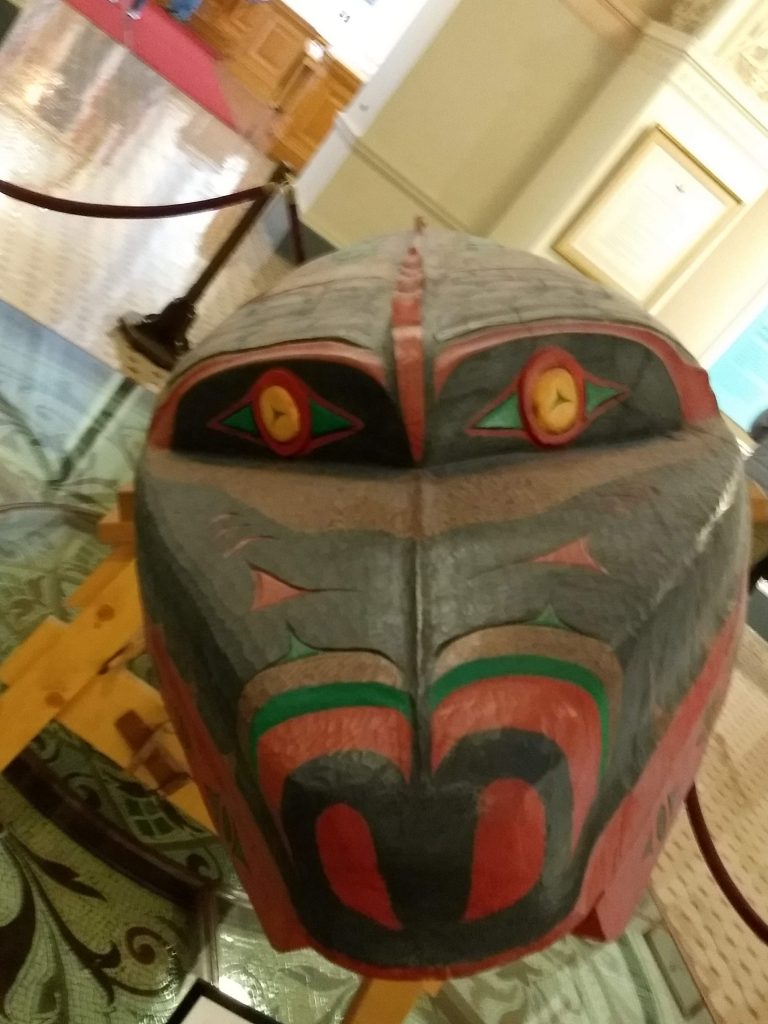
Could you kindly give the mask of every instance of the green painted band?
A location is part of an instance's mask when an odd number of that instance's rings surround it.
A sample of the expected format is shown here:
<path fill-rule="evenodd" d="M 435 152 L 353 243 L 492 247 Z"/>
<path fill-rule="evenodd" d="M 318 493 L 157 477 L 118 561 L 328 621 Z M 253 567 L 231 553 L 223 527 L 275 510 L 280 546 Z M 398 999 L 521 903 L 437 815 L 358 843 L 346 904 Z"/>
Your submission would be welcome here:
<path fill-rule="evenodd" d="M 604 685 L 598 676 L 578 664 L 540 655 L 517 654 L 490 658 L 477 659 L 451 669 L 435 682 L 428 695 L 430 710 L 434 711 L 440 703 L 457 690 L 483 680 L 507 675 L 544 677 L 572 683 L 588 693 L 596 704 L 600 720 L 602 745 L 600 770 L 602 775 L 608 750 L 610 727 L 610 710 Z"/>
<path fill-rule="evenodd" d="M 410 724 L 412 720 L 411 700 L 408 694 L 389 685 L 375 682 L 358 682 L 354 683 L 332 683 L 324 685 L 303 687 L 280 694 L 268 700 L 252 719 L 250 727 L 250 748 L 253 755 L 260 737 L 270 729 L 292 718 L 323 711 L 349 707 L 371 707 L 390 708 L 403 714 Z"/>
<path fill-rule="evenodd" d="M 597 706 L 600 719 L 602 744 L 600 770 L 602 775 L 607 754 L 610 726 L 610 715 L 605 689 L 599 677 L 580 665 L 539 655 L 509 655 L 475 660 L 458 666 L 445 674 L 432 687 L 428 699 L 432 712 L 453 692 L 482 680 L 507 675 L 544 677 L 570 682 L 588 693 Z M 372 707 L 389 708 L 399 712 L 411 723 L 413 718 L 410 695 L 386 684 L 371 682 L 357 682 L 304 687 L 272 697 L 254 716 L 250 728 L 250 748 L 253 756 L 260 737 L 270 729 L 292 718 L 323 711 L 351 707 Z"/>

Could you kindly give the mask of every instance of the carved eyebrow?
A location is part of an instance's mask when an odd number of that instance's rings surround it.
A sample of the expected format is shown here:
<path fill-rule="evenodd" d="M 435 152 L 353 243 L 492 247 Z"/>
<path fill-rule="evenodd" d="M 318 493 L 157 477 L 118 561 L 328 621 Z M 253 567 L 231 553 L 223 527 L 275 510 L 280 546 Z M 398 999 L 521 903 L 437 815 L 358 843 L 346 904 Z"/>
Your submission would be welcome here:
<path fill-rule="evenodd" d="M 203 360 L 178 379 L 155 412 L 148 439 L 150 445 L 157 448 L 166 448 L 170 446 L 177 409 L 184 396 L 196 385 L 222 371 L 235 367 L 259 366 L 261 364 L 283 358 L 287 364 L 296 359 L 311 359 L 355 368 L 369 376 L 382 386 L 386 388 L 387 374 L 383 361 L 377 354 L 354 344 L 336 339 L 319 338 L 284 342 L 262 348 L 224 353 Z"/>
<path fill-rule="evenodd" d="M 464 336 L 450 343 L 434 360 L 433 380 L 435 398 L 439 396 L 449 377 L 461 363 L 479 353 L 513 341 L 533 339 L 542 336 L 566 333 L 594 333 L 597 329 L 601 333 L 606 333 L 606 325 L 602 323 L 558 319 L 487 329 Z"/>
<path fill-rule="evenodd" d="M 623 338 L 637 343 L 654 353 L 668 372 L 679 397 L 684 419 L 688 422 L 697 422 L 718 414 L 717 404 L 708 382 L 706 371 L 693 362 L 687 361 L 664 336 L 646 327 L 607 321 L 556 319 L 506 327 L 497 327 L 476 332 L 457 339 L 434 359 L 433 381 L 434 395 L 438 398 L 449 377 L 462 362 L 479 353 L 506 343 L 556 334 L 596 334 L 605 337 Z"/>

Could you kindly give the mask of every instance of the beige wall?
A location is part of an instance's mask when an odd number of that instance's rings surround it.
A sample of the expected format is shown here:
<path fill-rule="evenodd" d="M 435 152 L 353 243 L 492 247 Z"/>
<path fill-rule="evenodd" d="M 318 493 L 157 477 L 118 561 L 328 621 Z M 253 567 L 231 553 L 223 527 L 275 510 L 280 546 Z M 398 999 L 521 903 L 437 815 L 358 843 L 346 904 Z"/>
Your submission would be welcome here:
<path fill-rule="evenodd" d="M 479 234 L 486 234 L 610 75 L 626 51 L 614 40 L 598 33 L 561 0 L 460 0 L 429 46 L 359 139 L 355 138 L 353 118 L 345 140 L 341 126 L 317 158 L 319 166 L 334 167 L 329 180 L 321 187 L 314 186 L 304 212 L 307 223 L 339 246 L 371 234 L 405 227 L 421 212 L 432 223 L 457 227 Z"/>
<path fill-rule="evenodd" d="M 614 15 L 625 16 L 628 20 L 640 23 L 649 18 L 664 22 L 668 20 L 675 5 L 680 0 L 565 0 L 573 9 L 577 13 L 583 16 L 592 23 L 599 23 L 605 10 L 613 8 Z"/>
<path fill-rule="evenodd" d="M 711 254 L 656 313 L 696 356 L 701 358 L 718 343 L 734 341 L 732 326 L 743 309 L 761 292 L 768 288 L 768 193 L 750 209 Z"/>
<path fill-rule="evenodd" d="M 768 282 L 765 241 L 768 237 L 768 197 L 763 198 L 768 154 L 755 127 L 736 129 L 735 113 L 704 71 L 690 70 L 674 87 L 662 85 L 680 66 L 680 55 L 670 50 L 662 33 L 658 41 L 611 29 L 590 15 L 611 6 L 591 0 L 429 0 L 434 11 L 447 3 L 428 40 L 412 47 L 408 68 L 384 67 L 352 105 L 309 167 L 301 203 L 308 224 L 338 246 L 369 235 L 408 227 L 419 213 L 431 223 L 495 237 L 500 241 L 552 255 L 551 240 L 633 140 L 655 123 L 663 124 L 744 198 L 745 215 L 704 261 L 654 311 L 700 357 L 726 335 L 737 314 Z M 660 0 L 625 0 L 623 10 L 633 7 L 636 21 L 643 13 L 664 16 L 669 5 Z M 692 100 L 686 94 L 694 73 Z"/>
<path fill-rule="evenodd" d="M 671 13 L 672 9 L 675 5 L 675 0 L 627 0 L 629 6 L 641 13 L 656 20 L 665 21 Z"/>

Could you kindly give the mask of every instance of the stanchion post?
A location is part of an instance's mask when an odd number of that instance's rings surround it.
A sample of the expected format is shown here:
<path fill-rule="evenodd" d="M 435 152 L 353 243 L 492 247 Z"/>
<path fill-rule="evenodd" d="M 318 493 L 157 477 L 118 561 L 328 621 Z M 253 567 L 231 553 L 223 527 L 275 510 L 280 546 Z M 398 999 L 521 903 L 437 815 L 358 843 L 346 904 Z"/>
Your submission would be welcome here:
<path fill-rule="evenodd" d="M 295 189 L 293 181 L 289 179 L 285 192 L 285 196 L 295 263 L 299 265 L 306 262 L 306 253 L 301 222 L 299 216 Z"/>
<path fill-rule="evenodd" d="M 187 332 L 197 316 L 196 305 L 205 291 L 251 228 L 269 200 L 275 193 L 277 187 L 285 185 L 288 179 L 285 166 L 279 165 L 268 183 L 218 249 L 208 264 L 183 296 L 173 299 L 161 312 L 144 316 L 134 313 L 128 313 L 119 318 L 119 329 L 131 347 L 164 369 L 171 369 L 180 357 L 189 350 Z"/>

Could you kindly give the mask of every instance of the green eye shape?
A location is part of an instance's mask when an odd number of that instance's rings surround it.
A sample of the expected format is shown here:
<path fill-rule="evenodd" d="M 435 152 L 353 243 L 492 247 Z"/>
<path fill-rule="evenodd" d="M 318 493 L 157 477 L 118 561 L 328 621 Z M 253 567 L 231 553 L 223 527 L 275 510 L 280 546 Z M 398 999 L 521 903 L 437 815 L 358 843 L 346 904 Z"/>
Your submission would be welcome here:
<path fill-rule="evenodd" d="M 311 431 L 313 437 L 320 437 L 342 431 L 347 431 L 353 428 L 353 422 L 328 406 L 321 405 L 310 399 L 310 409 Z"/>
<path fill-rule="evenodd" d="M 590 414 L 599 409 L 603 404 L 616 398 L 622 394 L 621 388 L 606 385 L 598 384 L 586 378 L 585 383 L 585 404 L 587 413 Z"/>
<path fill-rule="evenodd" d="M 594 420 L 616 404 L 625 400 L 629 394 L 628 389 L 619 384 L 596 377 L 584 368 L 569 352 L 557 347 L 543 348 L 529 358 L 519 373 L 466 427 L 466 433 L 475 436 L 493 437 L 518 436 L 544 447 L 565 445 L 576 439 Z"/>
<path fill-rule="evenodd" d="M 478 429 L 487 430 L 523 430 L 524 426 L 520 411 L 519 402 L 517 394 L 512 394 L 483 416 L 475 425 Z"/>
<path fill-rule="evenodd" d="M 259 428 L 256 422 L 250 402 L 220 421 L 222 425 L 236 431 L 260 436 Z"/>

